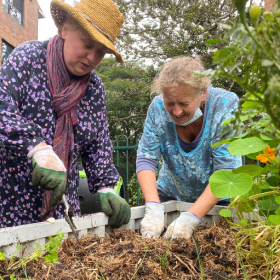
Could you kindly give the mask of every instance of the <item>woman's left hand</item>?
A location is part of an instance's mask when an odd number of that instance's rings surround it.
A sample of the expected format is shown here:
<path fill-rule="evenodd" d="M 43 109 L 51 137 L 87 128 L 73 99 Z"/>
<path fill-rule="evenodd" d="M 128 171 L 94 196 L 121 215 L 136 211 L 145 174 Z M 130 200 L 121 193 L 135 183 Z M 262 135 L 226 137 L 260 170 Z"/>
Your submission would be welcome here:
<path fill-rule="evenodd" d="M 130 207 L 128 203 L 122 198 L 116 194 L 115 194 L 113 189 L 102 189 L 98 191 L 100 199 L 101 208 L 104 213 L 108 216 L 109 216 L 109 226 L 116 228 L 128 223 L 130 219 L 131 213 Z"/>
<path fill-rule="evenodd" d="M 201 221 L 201 220 L 192 213 L 188 212 L 182 212 L 180 216 L 174 221 L 170 224 L 164 236 L 165 239 L 188 238 L 192 236 L 194 229 L 198 226 Z"/>

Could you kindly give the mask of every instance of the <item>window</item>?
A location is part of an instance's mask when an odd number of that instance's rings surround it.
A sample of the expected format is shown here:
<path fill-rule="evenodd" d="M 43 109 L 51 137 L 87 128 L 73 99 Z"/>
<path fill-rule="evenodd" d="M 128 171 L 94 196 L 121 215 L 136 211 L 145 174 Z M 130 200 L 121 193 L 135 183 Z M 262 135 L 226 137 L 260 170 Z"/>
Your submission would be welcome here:
<path fill-rule="evenodd" d="M 18 23 L 22 25 L 23 13 L 23 1 L 25 0 L 2 0 L 2 4 L 3 10 L 4 10 L 12 16 Z"/>
<path fill-rule="evenodd" d="M 13 50 L 15 48 L 6 42 L 7 41 L 2 40 L 1 58 L 1 66 L 3 63 L 8 57 Z"/>

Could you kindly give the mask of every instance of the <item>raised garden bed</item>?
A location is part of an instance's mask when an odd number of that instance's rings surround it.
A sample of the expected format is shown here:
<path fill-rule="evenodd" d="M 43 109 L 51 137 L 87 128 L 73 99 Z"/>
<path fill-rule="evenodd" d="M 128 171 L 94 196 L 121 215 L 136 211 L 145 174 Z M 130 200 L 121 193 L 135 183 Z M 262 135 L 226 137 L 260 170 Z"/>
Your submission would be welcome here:
<path fill-rule="evenodd" d="M 219 211 L 225 207 L 215 206 L 204 219 L 205 224 L 197 228 L 191 240 L 182 239 L 171 242 L 161 238 L 154 240 L 141 237 L 138 232 L 139 225 L 144 215 L 144 206 L 132 208 L 132 214 L 130 222 L 120 230 L 111 231 L 107 225 L 108 218 L 102 213 L 73 218 L 81 237 L 80 245 L 73 237 L 69 227 L 65 220 L 58 220 L 53 224 L 45 222 L 0 230 L 0 249 L 7 259 L 0 261 L 0 279 L 99 279 L 103 280 L 120 279 L 235 279 L 265 279 L 257 272 L 255 267 L 247 266 L 248 278 L 244 276 L 236 250 L 234 239 L 234 233 L 224 220 L 219 220 Z M 64 241 L 58 252 L 58 261 L 54 263 L 48 263 L 42 257 L 25 264 L 20 262 L 20 266 L 15 270 L 7 268 L 20 259 L 10 257 L 26 255 L 33 251 L 37 243 L 42 245 L 49 241 L 48 236 L 55 236 L 58 231 L 65 232 Z M 182 211 L 186 210 L 193 204 L 173 201 L 165 203 L 165 224 L 166 228 Z M 15 247 L 20 244 L 21 250 Z M 207 228 L 206 224 L 211 225 Z"/>

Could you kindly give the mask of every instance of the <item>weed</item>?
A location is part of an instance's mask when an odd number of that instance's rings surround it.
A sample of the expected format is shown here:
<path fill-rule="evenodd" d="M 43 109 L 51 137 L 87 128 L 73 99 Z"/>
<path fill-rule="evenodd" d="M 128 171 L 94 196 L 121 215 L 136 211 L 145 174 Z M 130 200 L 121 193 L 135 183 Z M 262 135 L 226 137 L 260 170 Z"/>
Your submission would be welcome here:
<path fill-rule="evenodd" d="M 56 236 L 53 238 L 54 237 L 50 236 L 50 242 L 46 243 L 44 246 L 45 249 L 48 253 L 50 253 L 45 256 L 44 257 L 45 261 L 49 263 L 53 263 L 58 261 L 58 254 L 57 256 L 59 246 L 61 246 L 61 243 L 64 238 L 64 233 L 60 231 L 58 231 Z"/>
<path fill-rule="evenodd" d="M 97 261 L 96 262 L 97 266 L 103 280 L 107 280 L 106 279 L 103 275 L 101 270 Z"/>
<path fill-rule="evenodd" d="M 137 273 L 137 272 L 141 266 L 142 265 L 147 253 L 148 249 L 148 247 L 145 252 L 144 256 L 141 262 L 137 268 L 136 269 L 133 275 L 130 280 L 132 280 Z"/>
<path fill-rule="evenodd" d="M 203 265 L 199 255 L 199 251 L 198 250 L 197 245 L 194 238 L 192 237 L 193 242 L 195 246 L 198 259 L 200 269 L 201 279 L 205 280 L 205 277 Z"/>

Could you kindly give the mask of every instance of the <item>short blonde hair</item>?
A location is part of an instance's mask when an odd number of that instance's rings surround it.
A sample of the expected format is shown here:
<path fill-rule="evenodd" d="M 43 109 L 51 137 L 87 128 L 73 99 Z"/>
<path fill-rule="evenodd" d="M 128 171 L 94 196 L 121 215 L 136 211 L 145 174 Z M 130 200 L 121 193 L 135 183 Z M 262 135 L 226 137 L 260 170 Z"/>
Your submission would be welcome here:
<path fill-rule="evenodd" d="M 152 94 L 162 94 L 162 90 L 168 88 L 175 88 L 181 85 L 188 85 L 194 88 L 197 94 L 203 94 L 210 84 L 210 78 L 198 76 L 193 73 L 195 71 L 204 71 L 205 69 L 201 60 L 199 56 L 191 57 L 193 56 L 179 56 L 172 59 L 159 71 L 154 80 L 152 84 Z"/>

